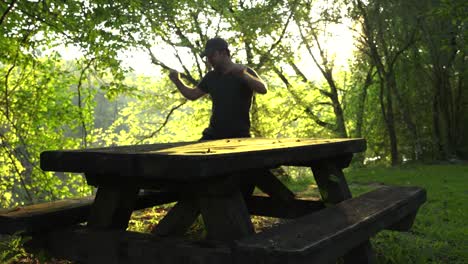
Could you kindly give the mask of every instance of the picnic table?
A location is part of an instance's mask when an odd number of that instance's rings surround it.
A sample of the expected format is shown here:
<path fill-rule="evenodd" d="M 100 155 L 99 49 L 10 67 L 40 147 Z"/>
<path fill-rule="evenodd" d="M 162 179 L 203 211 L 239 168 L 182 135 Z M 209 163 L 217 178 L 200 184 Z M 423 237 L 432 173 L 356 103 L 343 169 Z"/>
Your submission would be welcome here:
<path fill-rule="evenodd" d="M 186 142 L 71 150 L 44 151 L 41 155 L 41 168 L 46 171 L 75 172 L 84 173 L 88 184 L 97 187 L 97 193 L 86 216 L 87 226 L 48 232 L 46 246 L 54 254 L 83 262 L 95 263 L 104 262 L 134 263 L 156 261 L 161 263 L 329 263 L 344 255 L 345 263 L 371 263 L 374 256 L 368 238 L 383 229 L 406 230 L 410 228 L 419 207 L 425 200 L 425 190 L 415 187 L 387 187 L 353 198 L 342 170 L 350 165 L 353 154 L 366 150 L 365 139 L 298 139 L 237 138 L 198 142 Z M 139 234 L 126 231 L 131 214 L 138 206 L 142 189 L 160 192 L 156 199 L 177 202 L 153 230 L 152 234 Z M 301 200 L 268 170 L 282 165 L 310 167 L 321 195 L 321 200 Z M 261 215 L 293 219 L 263 232 L 255 233 L 250 215 Z M 208 237 L 203 241 L 190 241 L 182 236 L 200 214 L 203 219 Z M 252 194 L 255 186 L 269 196 L 261 196 Z"/>

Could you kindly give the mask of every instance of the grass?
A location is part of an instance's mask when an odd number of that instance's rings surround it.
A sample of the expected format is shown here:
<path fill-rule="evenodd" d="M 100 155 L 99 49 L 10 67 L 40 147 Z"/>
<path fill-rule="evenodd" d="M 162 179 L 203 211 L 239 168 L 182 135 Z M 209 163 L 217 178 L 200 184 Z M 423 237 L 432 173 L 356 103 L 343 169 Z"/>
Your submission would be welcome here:
<path fill-rule="evenodd" d="M 468 263 L 468 165 L 412 165 L 394 168 L 382 167 L 352 168 L 346 169 L 345 174 L 354 197 L 376 188 L 383 184 L 390 185 L 417 186 L 425 188 L 427 192 L 427 202 L 421 206 L 411 231 L 407 232 L 382 231 L 371 239 L 378 263 L 453 263 L 457 264 Z M 128 230 L 144 232 L 149 232 L 171 207 L 167 206 L 161 207 L 156 207 L 134 212 Z M 291 190 L 297 193 L 299 197 L 319 197 L 318 191 L 309 169 L 300 171 L 300 176 L 296 176 L 294 180 L 285 182 Z M 252 218 L 256 231 L 275 224 L 278 219 L 256 216 Z M 202 219 L 199 219 L 192 227 L 189 232 L 189 236 L 195 238 L 204 236 Z M 65 263 L 58 261 L 38 262 L 28 254 L 26 258 L 17 258 L 12 263 Z M 10 249 L 14 254 L 14 250 L 23 252 L 17 249 Z"/>

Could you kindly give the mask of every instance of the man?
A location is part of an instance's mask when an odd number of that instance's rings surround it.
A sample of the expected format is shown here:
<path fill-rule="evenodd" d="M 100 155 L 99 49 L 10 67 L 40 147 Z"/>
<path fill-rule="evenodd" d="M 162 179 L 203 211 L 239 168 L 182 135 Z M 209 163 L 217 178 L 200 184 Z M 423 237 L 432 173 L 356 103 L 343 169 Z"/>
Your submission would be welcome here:
<path fill-rule="evenodd" d="M 211 95 L 212 103 L 212 112 L 209 126 L 203 132 L 202 140 L 206 140 L 242 137 L 250 137 L 250 120 L 249 113 L 251 105 L 253 93 L 265 94 L 267 90 L 264 83 L 253 70 L 243 65 L 234 63 L 231 58 L 227 42 L 220 38 L 214 38 L 207 41 L 205 48 L 201 55 L 202 58 L 206 56 L 208 63 L 212 66 L 213 70 L 208 72 L 194 89 L 187 86 L 180 80 L 178 72 L 172 70 L 169 75 L 170 79 L 177 87 L 184 97 L 190 100 L 195 100 L 207 94 Z M 253 192 L 255 185 L 271 196 L 277 198 L 268 185 L 261 184 L 264 179 L 269 179 L 275 184 L 276 177 L 267 169 L 260 169 L 247 172 L 241 172 L 243 175 L 242 179 L 250 179 L 249 181 L 244 180 L 240 185 L 244 197 L 249 197 Z M 294 193 L 287 193 L 289 199 L 294 197 Z M 281 194 L 279 198 L 283 199 L 285 195 Z"/>
<path fill-rule="evenodd" d="M 212 100 L 212 112 L 209 126 L 203 132 L 202 140 L 242 137 L 250 137 L 250 120 L 249 113 L 251 105 L 253 93 L 265 94 L 267 90 L 264 83 L 253 70 L 243 65 L 234 63 L 231 58 L 230 52 L 227 42 L 221 38 L 216 37 L 207 41 L 205 48 L 201 55 L 202 58 L 206 56 L 208 64 L 212 66 L 213 70 L 208 72 L 194 89 L 185 85 L 180 79 L 177 71 L 171 70 L 169 76 L 171 80 L 176 86 L 183 96 L 190 100 L 195 100 L 209 93 Z"/>

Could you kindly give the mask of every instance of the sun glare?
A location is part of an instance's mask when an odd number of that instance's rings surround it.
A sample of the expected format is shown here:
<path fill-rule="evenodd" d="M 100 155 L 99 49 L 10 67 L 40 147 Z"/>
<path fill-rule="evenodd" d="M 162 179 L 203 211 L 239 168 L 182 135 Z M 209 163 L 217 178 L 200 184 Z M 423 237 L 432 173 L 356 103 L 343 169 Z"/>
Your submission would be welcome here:
<path fill-rule="evenodd" d="M 326 53 L 327 60 L 333 63 L 333 70 L 348 70 L 349 63 L 352 58 L 355 47 L 354 42 L 353 33 L 351 29 L 352 21 L 348 20 L 343 20 L 342 24 L 328 24 L 318 37 L 321 48 Z M 167 73 L 160 67 L 152 63 L 150 54 L 146 50 L 134 48 L 119 53 L 118 57 L 122 62 L 122 67 L 131 68 L 138 75 L 153 76 L 158 77 Z M 293 34 L 293 38 L 298 41 L 290 40 L 291 49 L 296 51 L 297 65 L 304 74 L 312 81 L 319 81 L 323 79 L 322 75 L 306 47 L 300 43 L 300 34 L 297 28 L 290 26 L 288 30 Z M 186 65 L 193 65 L 195 64 L 193 55 L 186 49 L 181 48 L 176 51 L 179 53 L 179 58 L 175 57 L 174 49 L 167 45 L 159 44 L 152 47 L 152 52 L 162 63 L 175 70 L 182 71 L 182 66 L 181 62 Z M 65 60 L 72 60 L 82 57 L 83 53 L 76 46 L 70 46 L 64 47 L 62 46 L 57 49 Z M 316 43 L 308 43 L 312 48 L 312 52 L 319 63 L 323 63 L 318 49 Z M 286 65 L 281 65 L 290 75 L 295 73 Z M 236 59 L 243 60 L 243 54 L 235 54 Z M 258 41 L 269 41 L 267 39 Z"/>

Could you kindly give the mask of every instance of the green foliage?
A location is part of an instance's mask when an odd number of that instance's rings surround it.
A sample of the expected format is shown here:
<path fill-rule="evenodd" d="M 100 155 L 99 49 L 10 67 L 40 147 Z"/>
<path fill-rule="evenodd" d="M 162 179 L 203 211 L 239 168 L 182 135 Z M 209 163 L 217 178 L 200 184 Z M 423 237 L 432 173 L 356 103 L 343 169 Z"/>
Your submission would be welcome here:
<path fill-rule="evenodd" d="M 17 235 L 10 236 L 0 237 L 0 263 L 15 263 L 19 259 L 28 256 L 23 246 L 29 239 L 28 237 L 24 237 Z"/>

